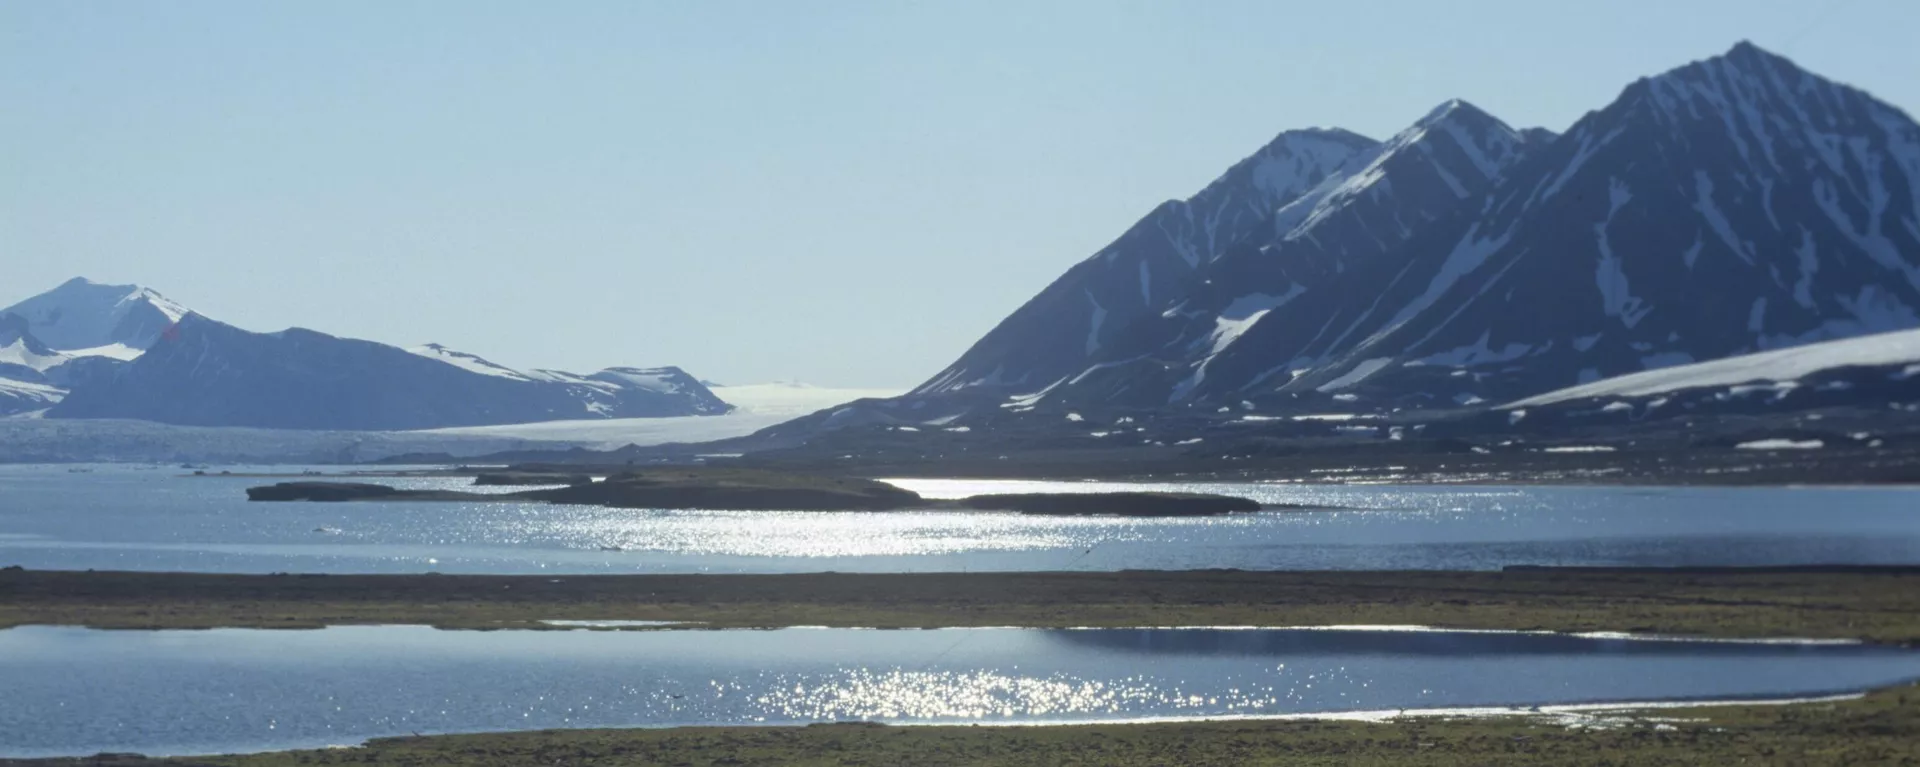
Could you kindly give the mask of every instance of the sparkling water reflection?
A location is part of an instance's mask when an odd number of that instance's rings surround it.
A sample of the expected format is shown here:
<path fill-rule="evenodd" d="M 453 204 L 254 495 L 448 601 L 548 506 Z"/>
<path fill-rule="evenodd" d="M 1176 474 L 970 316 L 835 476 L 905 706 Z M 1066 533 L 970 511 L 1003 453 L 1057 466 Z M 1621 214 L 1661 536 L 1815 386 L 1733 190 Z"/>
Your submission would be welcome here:
<path fill-rule="evenodd" d="M 1900 648 L 1637 640 L 1466 632 L 1208 630 L 865 630 L 444 632 L 420 627 L 364 627 L 303 631 L 111 632 L 29 626 L 0 632 L 0 757 L 120 752 L 199 753 L 321 746 L 397 734 L 570 727 L 779 724 L 858 720 L 909 723 L 1082 721 L 1277 715 L 1313 712 L 1826 694 L 1898 682 L 1920 674 L 1920 653 Z"/>
<path fill-rule="evenodd" d="M 930 511 L 875 513 L 655 511 L 505 503 L 248 504 L 243 489 L 266 480 L 237 477 L 180 477 L 180 470 L 104 467 L 79 475 L 58 467 L 0 466 L 0 566 L 236 572 L 738 572 L 1190 569 L 1491 569 L 1513 564 L 1586 565 L 1765 565 L 1821 563 L 1920 564 L 1920 518 L 1910 513 L 1920 496 L 1910 489 L 1311 486 L 1263 484 L 1115 484 L 948 480 L 897 480 L 929 497 L 1054 490 L 1180 489 L 1245 495 L 1265 502 L 1338 506 L 1355 510 L 1265 513 L 1206 518 L 1042 517 L 1005 513 Z M 463 478 L 392 479 L 406 487 L 466 488 Z"/>

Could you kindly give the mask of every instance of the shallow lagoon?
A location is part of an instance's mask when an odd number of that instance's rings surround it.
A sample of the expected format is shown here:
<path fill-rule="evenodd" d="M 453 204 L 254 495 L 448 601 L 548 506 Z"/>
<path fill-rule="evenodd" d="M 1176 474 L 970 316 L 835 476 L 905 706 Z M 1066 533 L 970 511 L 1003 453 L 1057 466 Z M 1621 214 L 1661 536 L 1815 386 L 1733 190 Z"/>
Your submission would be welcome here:
<path fill-rule="evenodd" d="M 30 627 L 0 631 L 0 756 L 66 755 L 113 751 L 159 754 L 230 752 L 348 744 L 383 735 L 556 728 L 722 724 L 780 725 L 830 721 L 1021 723 L 1130 720 L 1571 703 L 1803 696 L 1856 690 L 1920 677 L 1920 652 L 1887 647 L 1629 639 L 1483 632 L 1167 629 L 1036 630 L 1028 629 L 689 631 L 442 631 L 421 627 L 344 627 L 313 631 L 220 630 L 143 632 Z"/>

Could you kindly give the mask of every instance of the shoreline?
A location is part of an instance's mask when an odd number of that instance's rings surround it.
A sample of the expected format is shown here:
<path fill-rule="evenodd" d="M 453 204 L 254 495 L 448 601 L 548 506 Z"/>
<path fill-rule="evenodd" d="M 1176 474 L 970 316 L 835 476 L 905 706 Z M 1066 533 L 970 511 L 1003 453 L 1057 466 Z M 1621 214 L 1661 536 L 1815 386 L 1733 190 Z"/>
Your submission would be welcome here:
<path fill-rule="evenodd" d="M 127 754 L 15 759 L 0 758 L 0 763 L 44 767 L 131 767 L 135 765 L 220 765 L 234 767 L 349 764 L 472 765 L 543 763 L 738 765 L 743 764 L 955 764 L 1042 765 L 1088 762 L 1111 765 L 1357 763 L 1380 765 L 1693 764 L 1712 763 L 1891 764 L 1920 755 L 1920 681 L 1860 692 L 1790 698 L 1554 704 L 1535 707 L 1471 707 L 1052 723 L 935 724 L 832 723 L 805 725 L 644 727 L 472 732 L 375 738 L 353 745 L 257 752 L 160 757 Z"/>
<path fill-rule="evenodd" d="M 1920 567 L 1839 566 L 1771 568 L 1513 568 L 1502 571 L 1242 571 L 1234 570 L 987 573 L 628 575 L 261 575 L 0 569 L 0 626 L 59 625 L 111 629 L 220 628 L 316 628 L 329 625 L 409 624 L 452 629 L 568 629 L 543 621 L 661 621 L 693 625 L 634 627 L 628 630 L 689 630 L 810 626 L 883 629 L 980 627 L 1075 628 L 1206 626 L 1425 626 L 1437 629 L 1635 633 L 1707 638 L 1853 640 L 1900 645 L 1920 645 Z"/>

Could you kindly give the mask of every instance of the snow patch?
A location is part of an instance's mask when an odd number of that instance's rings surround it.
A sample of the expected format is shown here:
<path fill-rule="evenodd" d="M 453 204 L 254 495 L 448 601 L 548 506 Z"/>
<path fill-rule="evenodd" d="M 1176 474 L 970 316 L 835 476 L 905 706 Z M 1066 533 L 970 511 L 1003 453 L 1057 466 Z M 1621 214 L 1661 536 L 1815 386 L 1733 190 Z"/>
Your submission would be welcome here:
<path fill-rule="evenodd" d="M 1530 344 L 1510 343 L 1498 350 L 1489 348 L 1490 331 L 1485 331 L 1474 345 L 1461 347 L 1438 353 L 1409 362 L 1409 366 L 1430 365 L 1457 367 L 1503 363 L 1521 358 L 1534 350 Z"/>
<path fill-rule="evenodd" d="M 1642 300 L 1632 295 L 1621 259 L 1613 253 L 1606 231 L 1620 208 L 1630 201 L 1632 196 L 1624 182 L 1615 178 L 1610 180 L 1609 192 L 1610 208 L 1605 220 L 1594 226 L 1600 256 L 1596 269 L 1597 286 L 1602 298 L 1603 311 L 1609 316 L 1618 317 L 1629 328 L 1633 328 L 1652 308 L 1644 305 Z"/>
<path fill-rule="evenodd" d="M 29 348 L 25 338 L 15 340 L 10 344 L 0 347 L 0 364 L 16 365 L 42 372 L 69 361 L 69 357 L 59 352 L 48 354 L 40 354 Z"/>
<path fill-rule="evenodd" d="M 1357 384 L 1388 366 L 1393 360 L 1389 356 L 1365 360 L 1355 365 L 1344 374 L 1316 388 L 1321 393 L 1341 390 Z"/>
<path fill-rule="evenodd" d="M 407 348 L 408 352 L 478 374 L 523 381 L 534 380 L 531 376 L 472 354 L 453 350 L 436 343 L 431 343 L 420 346 Z"/>
<path fill-rule="evenodd" d="M 1505 407 L 1520 408 L 1595 397 L 1637 397 L 1695 388 L 1730 386 L 1754 382 L 1793 381 L 1821 371 L 1842 366 L 1887 366 L 1920 362 L 1920 329 L 1915 329 L 1835 340 L 1629 374 L 1546 393 L 1511 403 Z"/>
<path fill-rule="evenodd" d="M 1819 449 L 1824 447 L 1824 442 L 1820 440 L 1803 440 L 1799 441 L 1782 438 L 1771 438 L 1740 443 L 1736 445 L 1736 449 L 1757 450 L 1796 450 Z"/>
<path fill-rule="evenodd" d="M 1099 334 L 1107 316 L 1107 310 L 1096 300 L 1089 289 L 1084 293 L 1092 307 L 1089 328 L 1085 344 L 1084 354 L 1091 356 L 1100 348 Z"/>
<path fill-rule="evenodd" d="M 1713 198 L 1714 184 L 1705 171 L 1695 171 L 1695 200 L 1693 206 L 1723 243 L 1747 264 L 1751 265 L 1754 261 L 1753 256 L 1736 235 L 1731 224 L 1717 206 Z"/>
<path fill-rule="evenodd" d="M 69 357 L 105 357 L 125 361 L 132 361 L 143 354 L 144 350 L 121 343 L 115 343 L 95 347 L 67 350 L 62 352 Z"/>
<path fill-rule="evenodd" d="M 1455 246 L 1431 281 L 1426 291 L 1403 308 L 1375 337 L 1383 336 L 1402 325 L 1430 307 L 1449 289 L 1462 278 L 1478 268 L 1509 241 L 1512 235 L 1511 231 L 1491 239 L 1479 236 L 1479 225 L 1477 221 Z"/>

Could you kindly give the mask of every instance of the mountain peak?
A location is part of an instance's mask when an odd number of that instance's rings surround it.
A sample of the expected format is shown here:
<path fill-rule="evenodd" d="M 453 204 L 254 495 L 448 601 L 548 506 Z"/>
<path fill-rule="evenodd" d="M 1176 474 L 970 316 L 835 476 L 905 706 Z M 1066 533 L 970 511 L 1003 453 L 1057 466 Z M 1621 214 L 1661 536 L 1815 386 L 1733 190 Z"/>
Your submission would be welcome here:
<path fill-rule="evenodd" d="M 148 348 L 164 330 L 190 313 L 186 308 L 143 286 L 102 284 L 83 277 L 75 277 L 50 290 L 0 310 L 25 317 L 34 335 L 52 349 L 73 350 L 119 345 L 139 349 Z"/>
<path fill-rule="evenodd" d="M 1274 204 L 1304 192 L 1337 168 L 1353 155 L 1379 143 L 1374 140 L 1344 129 L 1316 127 L 1283 131 L 1253 154 L 1236 164 L 1189 202 L 1201 203 L 1228 188 L 1249 184 Z"/>
<path fill-rule="evenodd" d="M 1788 58 L 1763 49 L 1749 41 L 1742 40 L 1724 53 L 1678 66 L 1654 76 L 1643 78 L 1629 87 L 1629 93 L 1636 87 L 1647 87 L 1658 97 L 1675 90 L 1687 90 L 1688 84 L 1706 84 L 1715 89 L 1730 88 L 1736 91 L 1760 91 L 1798 87 L 1801 78 L 1812 78 L 1823 83 L 1832 83 L 1800 67 Z M 1782 92 L 1781 97 L 1792 98 L 1794 94 Z"/>
<path fill-rule="evenodd" d="M 1449 120 L 1459 120 L 1475 122 L 1498 121 L 1494 117 L 1478 107 L 1462 99 L 1453 98 L 1437 106 L 1414 124 L 1418 126 L 1430 125 Z"/>
<path fill-rule="evenodd" d="M 1766 50 L 1747 39 L 1736 42 L 1721 58 L 1741 62 L 1784 62 L 1789 61 L 1784 57 Z"/>

